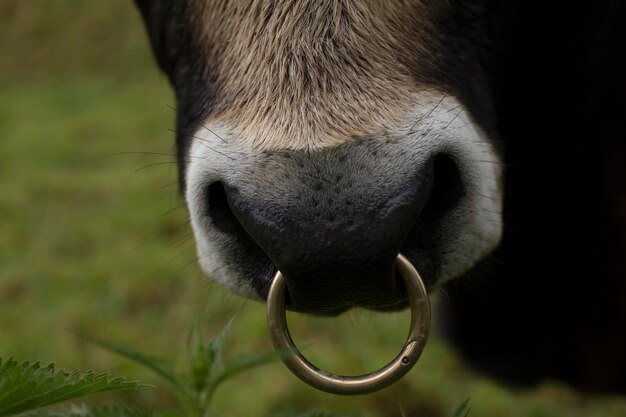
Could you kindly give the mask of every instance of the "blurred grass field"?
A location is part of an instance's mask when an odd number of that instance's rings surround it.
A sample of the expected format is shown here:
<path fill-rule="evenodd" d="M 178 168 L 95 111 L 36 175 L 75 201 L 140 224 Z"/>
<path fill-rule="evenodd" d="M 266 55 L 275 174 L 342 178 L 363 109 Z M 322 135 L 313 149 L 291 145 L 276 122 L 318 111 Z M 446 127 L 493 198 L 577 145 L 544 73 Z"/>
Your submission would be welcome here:
<path fill-rule="evenodd" d="M 183 345 L 188 326 L 200 311 L 210 317 L 209 333 L 216 333 L 233 316 L 237 316 L 227 347 L 234 354 L 271 349 L 265 326 L 263 305 L 233 297 L 203 277 L 195 263 L 195 252 L 185 208 L 178 193 L 174 157 L 149 153 L 173 153 L 173 95 L 151 58 L 141 21 L 130 0 L 1 0 L 0 9 L 0 356 L 55 362 L 62 368 L 93 368 L 125 374 L 159 386 L 163 385 L 143 370 L 80 339 L 71 330 L 82 329 L 103 338 L 183 361 Z M 401 382 L 379 393 L 357 398 L 336 397 L 315 391 L 301 383 L 279 363 L 252 371 L 229 382 L 216 394 L 215 415 L 251 417 L 315 408 L 356 416 L 386 417 L 401 416 L 401 407 L 407 417 L 448 417 L 466 397 L 471 397 L 471 417 L 626 417 L 626 399 L 583 396 L 553 382 L 529 391 L 509 391 L 472 372 L 435 335 L 414 370 Z M 311 342 L 309 354 L 314 361 L 334 371 L 357 372 L 371 371 L 395 355 L 405 336 L 409 314 L 379 315 L 356 311 L 336 320 L 291 317 L 296 340 Z M 160 409 L 175 407 L 174 399 L 167 389 L 157 387 L 105 398 L 101 401 L 122 401 Z"/>

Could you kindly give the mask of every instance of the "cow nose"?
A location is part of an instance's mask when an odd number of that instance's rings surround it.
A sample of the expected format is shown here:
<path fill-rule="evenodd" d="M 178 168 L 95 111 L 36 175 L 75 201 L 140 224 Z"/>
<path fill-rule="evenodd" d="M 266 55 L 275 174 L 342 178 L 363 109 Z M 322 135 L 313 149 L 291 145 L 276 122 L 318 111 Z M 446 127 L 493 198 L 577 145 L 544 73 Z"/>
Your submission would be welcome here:
<path fill-rule="evenodd" d="M 429 197 L 433 181 L 433 158 L 422 158 L 417 164 L 414 158 L 404 161 L 400 158 L 384 163 L 370 152 L 363 153 L 346 147 L 313 153 L 293 151 L 266 155 L 263 160 L 221 182 L 227 203 L 236 220 L 286 279 L 289 309 L 333 316 L 355 306 L 384 310 L 399 309 L 406 305 L 406 296 L 402 280 L 396 278 L 394 271 L 395 259 Z M 213 194 L 219 185 L 213 185 Z"/>
<path fill-rule="evenodd" d="M 339 313 L 348 308 L 355 306 L 383 309 L 391 309 L 402 304 L 404 300 L 402 283 L 394 278 L 394 266 L 396 257 L 423 204 L 423 196 L 428 194 L 428 188 L 423 181 L 416 181 L 384 202 L 373 207 L 356 206 L 346 209 L 344 199 L 332 199 L 316 213 L 304 220 L 286 211 L 272 210 L 272 206 L 258 207 L 234 189 L 227 191 L 235 215 L 247 231 L 286 278 L 289 307 L 295 310 L 327 314 Z M 378 192 L 372 188 L 368 193 Z"/>

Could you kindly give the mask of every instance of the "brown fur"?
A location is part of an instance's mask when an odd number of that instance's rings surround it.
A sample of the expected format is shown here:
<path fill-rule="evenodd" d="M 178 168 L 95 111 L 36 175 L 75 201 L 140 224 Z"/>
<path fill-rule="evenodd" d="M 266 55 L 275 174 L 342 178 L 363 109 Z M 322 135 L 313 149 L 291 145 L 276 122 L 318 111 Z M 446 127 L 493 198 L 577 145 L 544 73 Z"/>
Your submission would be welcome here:
<path fill-rule="evenodd" d="M 237 139 L 259 149 L 288 149 L 317 148 L 337 144 L 356 136 L 398 126 L 400 121 L 419 100 L 416 76 L 427 55 L 425 49 L 415 46 L 427 44 L 426 30 L 417 23 L 430 21 L 422 16 L 427 12 L 419 2 L 402 0 L 308 0 L 289 1 L 211 0 L 197 3 L 196 19 L 201 19 L 199 40 L 209 58 L 206 77 L 217 87 L 216 106 L 209 121 L 223 124 L 234 130 Z"/>

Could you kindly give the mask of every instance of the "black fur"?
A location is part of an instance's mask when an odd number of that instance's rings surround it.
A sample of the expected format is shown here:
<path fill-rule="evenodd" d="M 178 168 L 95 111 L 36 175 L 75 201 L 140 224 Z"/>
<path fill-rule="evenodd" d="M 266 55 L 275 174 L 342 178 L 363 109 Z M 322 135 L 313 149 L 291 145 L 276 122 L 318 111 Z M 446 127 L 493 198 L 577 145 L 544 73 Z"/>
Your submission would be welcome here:
<path fill-rule="evenodd" d="M 193 23 L 194 15 L 191 5 L 194 0 L 161 1 L 157 0 L 135 0 L 144 20 L 155 58 L 160 67 L 168 77 L 176 95 L 176 136 L 180 189 L 184 190 L 184 175 L 187 162 L 186 158 L 193 134 L 199 126 L 200 121 L 208 115 L 215 101 L 216 89 L 213 82 L 205 76 L 207 64 L 202 54 L 197 53 L 201 48 L 197 39 L 197 25 Z"/>
<path fill-rule="evenodd" d="M 511 41 L 501 57 L 500 85 L 495 98 L 499 133 L 504 144 L 506 164 L 505 233 L 500 249 L 464 279 L 448 285 L 445 313 L 448 335 L 473 364 L 497 377 L 515 384 L 532 384 L 546 377 L 561 379 L 588 390 L 626 392 L 626 210 L 626 56 L 625 3 L 616 0 L 551 4 L 534 2 L 519 5 L 512 16 Z"/>

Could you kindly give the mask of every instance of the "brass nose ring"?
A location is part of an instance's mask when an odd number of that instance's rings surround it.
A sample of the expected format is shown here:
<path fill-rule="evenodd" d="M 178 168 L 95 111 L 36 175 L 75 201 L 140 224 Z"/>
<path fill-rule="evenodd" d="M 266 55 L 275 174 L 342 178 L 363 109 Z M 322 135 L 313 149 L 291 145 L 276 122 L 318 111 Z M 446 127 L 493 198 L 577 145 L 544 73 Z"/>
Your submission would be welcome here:
<path fill-rule="evenodd" d="M 275 349 L 284 354 L 281 358 L 284 363 L 295 375 L 308 384 L 320 390 L 334 394 L 347 395 L 365 394 L 380 390 L 390 385 L 402 377 L 415 365 L 425 346 L 430 328 L 430 304 L 424 284 L 418 272 L 403 255 L 398 254 L 396 261 L 396 266 L 405 283 L 411 310 L 411 322 L 408 337 L 400 353 L 384 367 L 372 373 L 356 376 L 344 376 L 332 374 L 318 368 L 306 359 L 294 344 L 288 329 L 286 321 L 286 289 L 285 280 L 280 271 L 276 273 L 270 288 L 267 300 L 267 318 L 270 336 Z"/>

